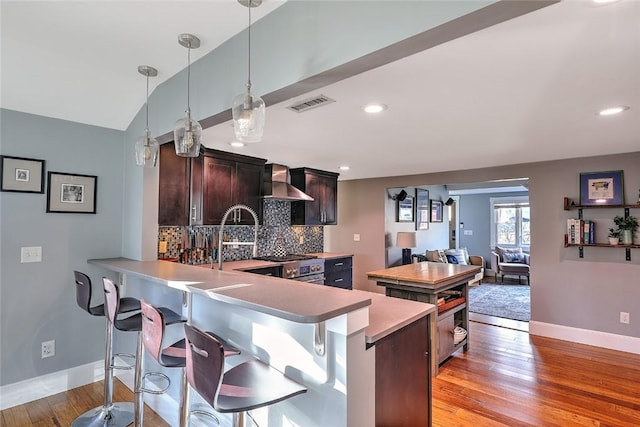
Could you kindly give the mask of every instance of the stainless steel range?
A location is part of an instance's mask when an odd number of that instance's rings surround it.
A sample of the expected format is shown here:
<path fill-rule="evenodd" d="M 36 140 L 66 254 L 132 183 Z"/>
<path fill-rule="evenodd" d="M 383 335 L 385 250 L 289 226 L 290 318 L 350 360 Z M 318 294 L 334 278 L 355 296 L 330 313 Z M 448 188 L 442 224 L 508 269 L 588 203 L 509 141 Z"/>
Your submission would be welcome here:
<path fill-rule="evenodd" d="M 255 259 L 282 263 L 282 277 L 284 278 L 316 284 L 324 285 L 325 281 L 324 270 L 324 259 L 319 259 L 314 256 L 308 255 L 287 255 L 282 257 L 274 256 L 256 257 Z"/>

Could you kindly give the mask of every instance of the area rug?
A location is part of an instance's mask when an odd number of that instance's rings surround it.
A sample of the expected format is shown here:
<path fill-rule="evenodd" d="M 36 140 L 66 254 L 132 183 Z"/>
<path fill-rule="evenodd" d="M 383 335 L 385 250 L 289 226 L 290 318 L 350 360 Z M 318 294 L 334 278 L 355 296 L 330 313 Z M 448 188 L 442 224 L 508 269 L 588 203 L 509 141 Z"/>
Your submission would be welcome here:
<path fill-rule="evenodd" d="M 530 285 L 518 285 L 487 283 L 482 283 L 481 285 L 469 288 L 469 311 L 475 313 L 498 317 L 523 321 L 530 321 Z"/>

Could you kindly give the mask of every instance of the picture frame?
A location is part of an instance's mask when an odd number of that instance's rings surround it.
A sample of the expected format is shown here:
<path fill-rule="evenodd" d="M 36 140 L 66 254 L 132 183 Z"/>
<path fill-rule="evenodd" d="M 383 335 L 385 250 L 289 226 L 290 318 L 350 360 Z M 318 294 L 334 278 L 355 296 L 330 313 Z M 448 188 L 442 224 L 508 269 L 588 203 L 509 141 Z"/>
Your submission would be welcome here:
<path fill-rule="evenodd" d="M 48 172 L 47 199 L 46 213 L 77 213 L 96 214 L 97 190 L 97 176 L 66 173 L 62 172 Z"/>
<path fill-rule="evenodd" d="M 415 193 L 416 216 L 415 221 L 415 228 L 417 231 L 429 229 L 430 214 L 430 210 L 429 191 L 425 189 L 416 188 Z"/>
<path fill-rule="evenodd" d="M 601 206 L 624 205 L 624 182 L 622 169 L 615 171 L 594 172 L 584 173 L 580 173 L 580 201 L 579 205 L 584 206 Z"/>
<path fill-rule="evenodd" d="M 2 155 L 0 158 L 1 191 L 27 193 L 44 193 L 45 175 L 44 177 L 45 164 L 45 160 L 8 156 Z"/>
<path fill-rule="evenodd" d="M 443 201 L 439 200 L 430 200 L 430 214 L 431 212 L 430 218 L 431 222 L 443 222 Z"/>
<path fill-rule="evenodd" d="M 397 199 L 396 204 L 396 222 L 414 222 L 414 197 L 408 195 L 402 200 Z"/>

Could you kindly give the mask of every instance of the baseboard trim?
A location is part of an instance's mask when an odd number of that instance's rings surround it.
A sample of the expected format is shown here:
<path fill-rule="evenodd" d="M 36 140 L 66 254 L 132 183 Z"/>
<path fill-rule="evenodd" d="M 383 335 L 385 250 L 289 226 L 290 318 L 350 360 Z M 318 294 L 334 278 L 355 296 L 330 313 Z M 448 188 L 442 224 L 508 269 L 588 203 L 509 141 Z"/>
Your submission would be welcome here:
<path fill-rule="evenodd" d="M 529 322 L 529 333 L 532 335 L 537 335 L 577 343 L 583 344 L 636 354 L 640 354 L 640 338 L 626 336 L 603 332 L 570 327 L 534 321 Z"/>
<path fill-rule="evenodd" d="M 6 409 L 78 387 L 104 379 L 104 360 L 94 362 L 29 379 L 0 387 L 0 410 Z"/>

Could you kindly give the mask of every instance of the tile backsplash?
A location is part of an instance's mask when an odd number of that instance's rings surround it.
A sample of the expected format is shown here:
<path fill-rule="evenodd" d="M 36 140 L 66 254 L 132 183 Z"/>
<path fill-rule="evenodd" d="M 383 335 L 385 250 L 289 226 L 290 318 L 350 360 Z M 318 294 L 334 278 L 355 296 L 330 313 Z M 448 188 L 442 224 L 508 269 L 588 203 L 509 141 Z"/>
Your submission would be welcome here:
<path fill-rule="evenodd" d="M 258 226 L 257 252 L 259 256 L 265 256 L 272 255 L 283 247 L 288 254 L 299 254 L 323 251 L 323 226 L 290 226 L 290 215 L 291 203 L 283 201 L 265 200 L 263 212 L 263 224 Z M 204 263 L 211 262 L 211 251 L 205 251 L 203 247 L 211 245 L 216 246 L 220 226 L 190 226 L 185 227 L 160 227 L 158 234 L 158 258 L 180 258 L 189 263 Z M 244 242 L 253 241 L 254 235 L 254 226 L 244 225 L 240 226 L 225 224 L 223 240 Z M 252 247 L 240 245 L 235 250 L 233 246 L 225 246 L 222 253 L 224 261 L 234 261 L 252 258 Z M 166 245 L 165 253 L 160 253 L 160 248 Z M 185 247 L 190 249 L 185 254 Z M 205 244 L 206 239 L 209 243 Z"/>

